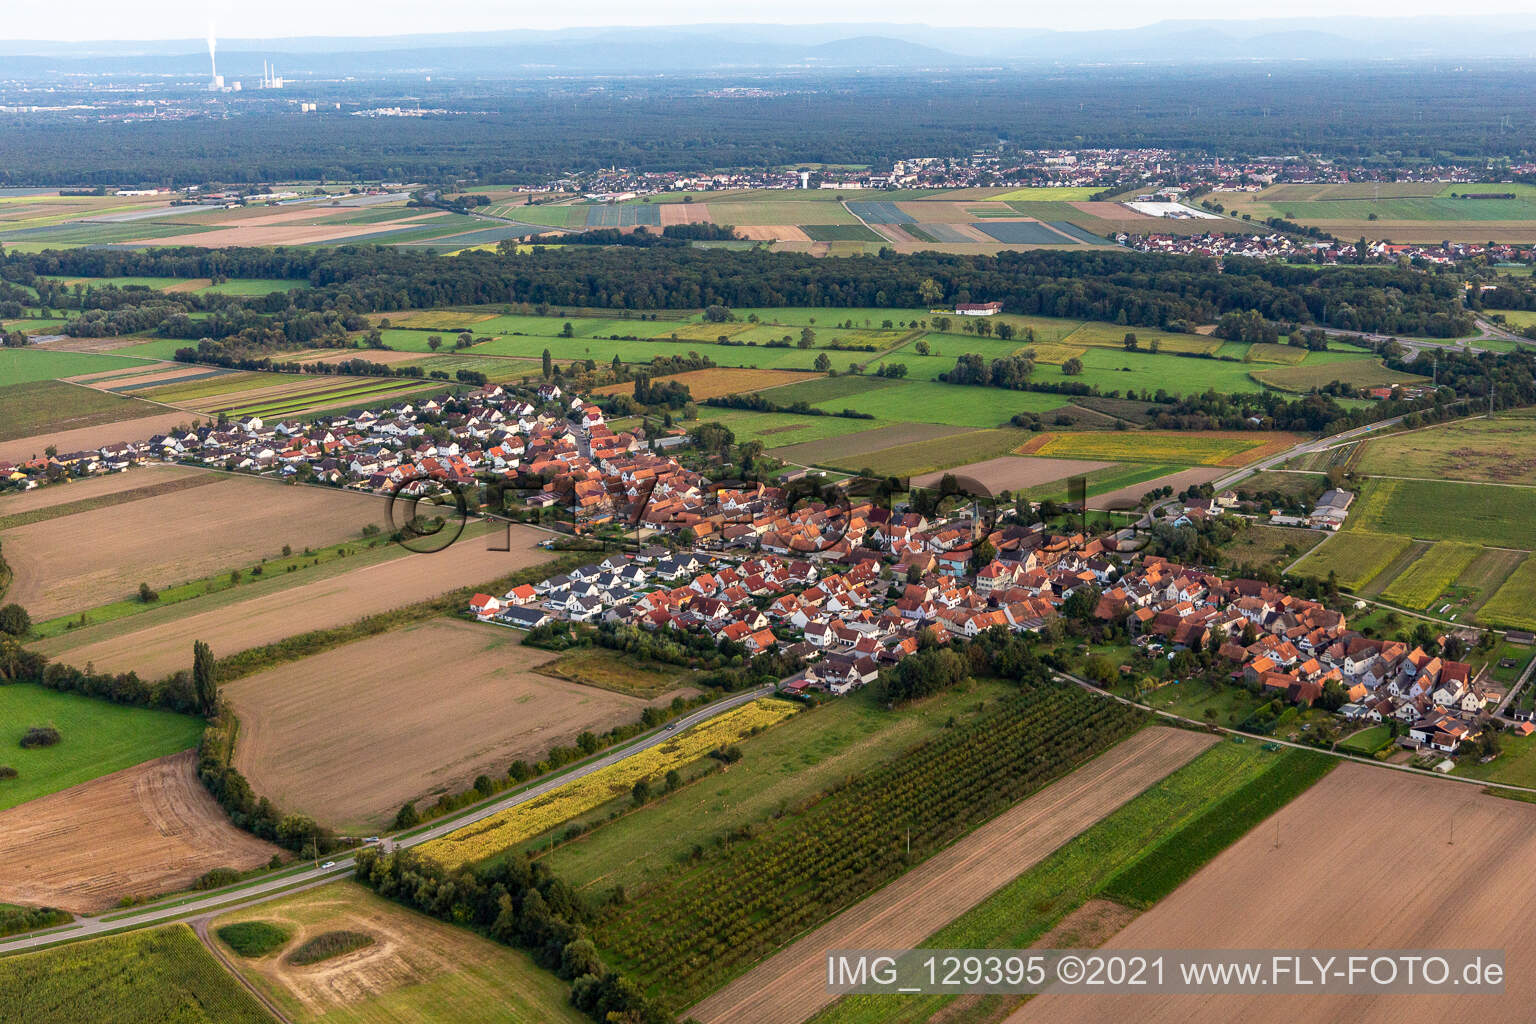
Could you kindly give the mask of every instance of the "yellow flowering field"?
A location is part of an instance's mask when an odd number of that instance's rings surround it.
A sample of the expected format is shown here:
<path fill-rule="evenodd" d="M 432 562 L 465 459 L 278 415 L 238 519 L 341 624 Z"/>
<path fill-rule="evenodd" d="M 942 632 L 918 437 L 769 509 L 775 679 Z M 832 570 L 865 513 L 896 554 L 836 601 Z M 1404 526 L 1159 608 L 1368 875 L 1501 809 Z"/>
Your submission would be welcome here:
<path fill-rule="evenodd" d="M 739 741 L 759 729 L 779 723 L 799 710 L 798 706 L 785 701 L 769 698 L 757 700 L 711 719 L 666 741 L 558 788 L 534 800 L 508 809 L 420 846 L 421 853 L 449 869 L 484 860 L 555 827 L 610 800 L 629 794 L 636 782 L 645 779 L 658 779 L 669 771 L 699 759 L 713 749 Z"/>

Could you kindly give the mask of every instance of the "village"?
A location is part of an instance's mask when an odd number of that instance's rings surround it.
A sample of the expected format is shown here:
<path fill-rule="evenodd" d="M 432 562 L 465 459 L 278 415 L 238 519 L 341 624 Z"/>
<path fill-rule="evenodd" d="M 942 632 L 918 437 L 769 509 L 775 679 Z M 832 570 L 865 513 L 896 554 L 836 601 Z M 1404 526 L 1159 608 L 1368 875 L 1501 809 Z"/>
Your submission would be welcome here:
<path fill-rule="evenodd" d="M 528 630 L 553 622 L 618 624 L 704 635 L 749 657 L 769 651 L 793 655 L 806 666 L 779 684 L 786 693 L 846 694 L 926 644 L 976 636 L 989 629 L 1042 633 L 1065 614 L 1075 595 L 1088 595 L 1090 618 L 1126 636 L 1148 657 L 1185 650 L 1215 652 L 1231 682 L 1302 708 L 1330 702 L 1346 724 L 1398 722 L 1404 743 L 1449 755 L 1479 737 L 1485 710 L 1504 695 L 1463 662 L 1350 629 L 1345 615 L 1256 580 L 1230 579 L 1138 553 L 1121 534 L 1052 533 L 1046 523 L 984 518 L 967 502 L 933 516 L 866 498 L 790 492 L 794 471 L 775 481 L 720 486 L 667 452 L 692 440 L 678 427 L 648 439 L 641 430 L 612 432 L 598 407 L 548 382 L 522 397 L 496 384 L 453 397 L 301 423 L 250 418 L 0 466 L 0 477 L 24 489 L 52 480 L 122 471 L 142 462 L 174 462 L 421 499 L 488 480 L 516 483 L 500 513 L 540 523 L 551 509 L 564 533 L 635 536 L 635 548 L 500 595 L 477 594 L 466 611 L 482 621 Z M 1272 516 L 1270 521 L 1336 531 L 1354 495 L 1337 489 L 1326 492 L 1307 517 Z M 1233 494 L 1181 501 L 1168 520 L 1177 526 L 1236 511 Z"/>

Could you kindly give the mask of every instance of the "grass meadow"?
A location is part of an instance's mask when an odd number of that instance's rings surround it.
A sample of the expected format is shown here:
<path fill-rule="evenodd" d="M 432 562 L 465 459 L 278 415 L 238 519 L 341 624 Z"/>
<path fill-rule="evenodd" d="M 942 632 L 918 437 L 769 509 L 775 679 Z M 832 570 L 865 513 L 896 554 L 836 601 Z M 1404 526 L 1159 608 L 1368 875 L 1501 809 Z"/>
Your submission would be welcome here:
<path fill-rule="evenodd" d="M 18 778 L 0 781 L 0 811 L 149 760 L 186 750 L 197 744 L 204 725 L 199 719 L 167 711 L 124 706 L 84 696 L 48 690 L 37 684 L 15 683 L 0 687 L 0 763 L 17 769 Z M 30 726 L 51 724 L 58 729 L 62 741 L 51 747 L 22 749 L 19 742 Z"/>

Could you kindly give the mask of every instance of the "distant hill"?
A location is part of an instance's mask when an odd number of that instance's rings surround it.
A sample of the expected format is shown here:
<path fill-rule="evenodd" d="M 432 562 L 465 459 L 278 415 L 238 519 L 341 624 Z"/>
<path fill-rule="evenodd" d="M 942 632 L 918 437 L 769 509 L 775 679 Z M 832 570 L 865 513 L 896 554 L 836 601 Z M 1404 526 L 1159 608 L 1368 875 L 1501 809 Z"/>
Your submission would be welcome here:
<path fill-rule="evenodd" d="M 219 40 L 220 67 L 229 75 L 246 75 L 268 57 L 286 74 L 448 73 L 510 76 L 547 70 L 621 73 L 744 69 L 1009 67 L 1051 65 L 1265 61 L 1359 62 L 1364 60 L 1525 59 L 1536 57 L 1536 15 L 1472 17 L 1259 19 L 1247 21 L 1164 21 L 1141 28 L 1066 32 L 1025 29 L 942 27 L 884 24 L 771 25 L 714 24 L 542 31 L 522 30 L 373 37 L 325 37 Z M 28 76 L 67 72 L 198 72 L 207 66 L 203 39 L 67 43 L 0 39 L 8 74 Z"/>

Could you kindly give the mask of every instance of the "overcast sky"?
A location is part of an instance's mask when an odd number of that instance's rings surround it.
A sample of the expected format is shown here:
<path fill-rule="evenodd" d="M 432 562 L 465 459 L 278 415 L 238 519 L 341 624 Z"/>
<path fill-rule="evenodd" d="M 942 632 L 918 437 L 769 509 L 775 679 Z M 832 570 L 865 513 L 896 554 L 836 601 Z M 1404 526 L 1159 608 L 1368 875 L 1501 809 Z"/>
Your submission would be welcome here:
<path fill-rule="evenodd" d="M 213 20 L 220 38 L 322 35 L 366 36 L 487 29 L 550 29 L 575 26 L 684 24 L 727 21 L 802 24 L 832 21 L 967 25 L 1060 29 L 1129 28 L 1166 19 L 1238 19 L 1255 13 L 1266 17 L 1455 15 L 1530 12 L 1530 0 L 1292 0 L 1271 10 L 1232 4 L 1229 0 L 1193 0 L 1166 8 L 1128 0 L 1097 0 L 1089 4 L 1037 3 L 984 3 L 969 8 L 937 7 L 925 0 L 854 0 L 830 6 L 818 0 L 776 0 L 771 4 L 726 7 L 703 0 L 655 0 L 642 4 L 617 0 L 588 0 L 580 4 L 505 3 L 492 0 L 465 0 L 442 7 L 411 0 L 329 0 L 264 0 L 257 4 L 219 0 L 152 0 L 148 3 L 126 3 L 121 0 L 76 0 L 62 8 L 25 0 L 7 0 L 0 26 L 0 38 L 58 40 L 199 38 Z"/>

